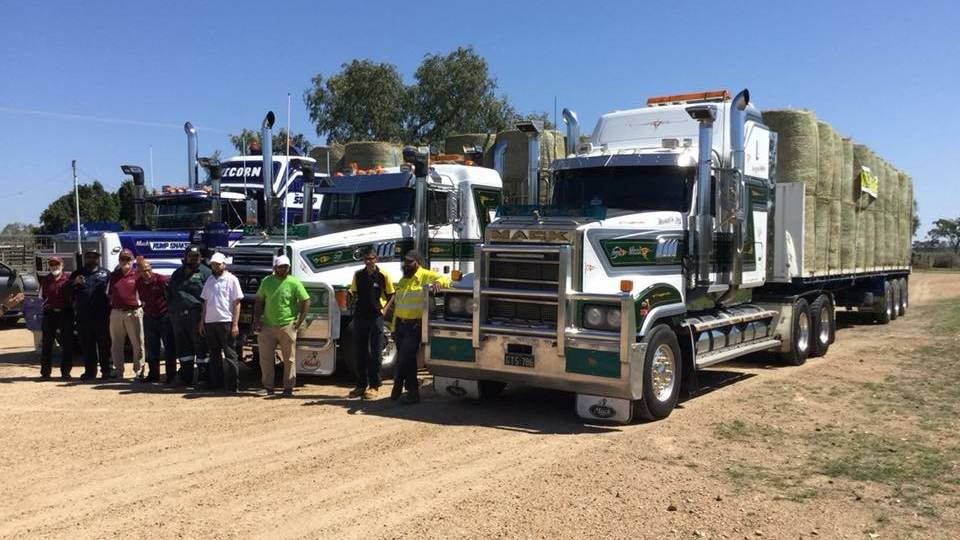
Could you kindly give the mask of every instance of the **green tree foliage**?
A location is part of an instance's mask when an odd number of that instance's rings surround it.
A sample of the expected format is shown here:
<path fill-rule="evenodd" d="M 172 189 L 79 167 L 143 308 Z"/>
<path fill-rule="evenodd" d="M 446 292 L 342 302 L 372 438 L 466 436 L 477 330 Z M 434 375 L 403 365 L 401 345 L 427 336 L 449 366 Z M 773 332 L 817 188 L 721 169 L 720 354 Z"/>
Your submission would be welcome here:
<path fill-rule="evenodd" d="M 960 218 L 952 219 L 941 218 L 934 222 L 934 228 L 928 232 L 928 236 L 932 239 L 938 242 L 943 242 L 955 253 L 960 254 Z"/>
<path fill-rule="evenodd" d="M 304 94 L 304 100 L 318 135 L 327 133 L 327 143 L 367 140 L 402 141 L 404 136 L 403 129 L 407 115 L 408 90 L 395 66 L 384 63 L 377 63 L 367 60 L 354 60 L 348 64 L 343 64 L 340 72 L 325 79 L 319 73 L 312 78 L 312 85 Z"/>
<path fill-rule="evenodd" d="M 0 236 L 15 237 L 28 237 L 33 235 L 36 229 L 33 225 L 17 222 L 13 222 L 6 225 L 0 232 Z"/>
<path fill-rule="evenodd" d="M 524 116 L 517 113 L 506 98 L 497 94 L 497 81 L 490 75 L 487 63 L 472 47 L 461 47 L 447 54 L 427 54 L 414 74 L 414 84 L 406 85 L 395 66 L 366 60 L 355 60 L 342 66 L 341 71 L 327 78 L 319 74 L 313 77 L 311 87 L 304 92 L 304 100 L 318 135 L 327 134 L 327 143 L 369 140 L 416 143 L 437 143 L 453 133 L 494 132 L 510 127 L 518 119 L 529 117 L 546 120 L 547 128 L 553 127 L 546 112 Z"/>
<path fill-rule="evenodd" d="M 94 181 L 92 185 L 83 185 L 79 186 L 81 222 L 96 221 L 116 222 L 120 220 L 119 199 L 116 194 L 106 191 L 99 181 Z M 64 231 L 66 226 L 75 221 L 75 205 L 74 192 L 70 191 L 52 202 L 40 215 L 41 226 L 40 230 L 41 234 L 56 234 Z"/>
<path fill-rule="evenodd" d="M 912 232 L 911 237 L 916 236 L 917 231 L 921 224 L 919 215 L 918 210 L 918 205 L 916 200 L 913 201 L 912 226 Z"/>
<path fill-rule="evenodd" d="M 259 145 L 261 141 L 259 132 L 244 128 L 239 135 L 230 135 L 230 142 L 238 154 L 242 154 L 251 155 L 250 144 L 255 142 Z M 291 153 L 295 152 L 294 147 L 298 148 L 305 156 L 313 146 L 303 133 L 296 133 L 290 137 Z M 286 129 L 282 128 L 276 133 L 272 134 L 272 150 L 275 155 L 284 155 L 286 152 Z"/>
<path fill-rule="evenodd" d="M 516 114 L 506 98 L 496 95 L 497 82 L 489 73 L 487 62 L 470 47 L 460 47 L 446 55 L 427 54 L 415 73 L 416 83 L 408 89 L 411 97 L 408 112 L 406 137 L 408 141 L 425 142 L 439 141 L 454 133 L 498 131 L 505 128 Z"/>

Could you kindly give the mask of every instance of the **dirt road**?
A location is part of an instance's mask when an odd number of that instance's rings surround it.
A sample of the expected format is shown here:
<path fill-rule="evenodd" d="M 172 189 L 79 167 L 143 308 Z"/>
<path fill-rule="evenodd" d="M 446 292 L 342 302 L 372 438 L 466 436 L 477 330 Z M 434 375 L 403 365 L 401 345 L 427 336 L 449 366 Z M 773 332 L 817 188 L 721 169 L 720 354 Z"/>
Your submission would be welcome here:
<path fill-rule="evenodd" d="M 946 398 L 919 405 L 890 397 L 913 368 L 908 361 L 932 340 L 956 339 L 938 334 L 931 320 L 937 299 L 960 297 L 960 274 L 917 274 L 911 282 L 911 313 L 887 326 L 853 325 L 841 330 L 830 354 L 798 368 L 781 367 L 761 359 L 723 366 L 704 378 L 710 389 L 682 404 L 667 421 L 627 426 L 587 426 L 576 418 L 569 394 L 517 389 L 489 402 L 448 401 L 427 392 L 421 406 L 403 407 L 385 398 L 368 403 L 347 399 L 348 381 L 315 379 L 305 383 L 291 400 L 215 396 L 153 387 L 35 380 L 38 370 L 25 329 L 0 330 L 0 537 L 491 537 L 566 537 L 599 536 L 647 538 L 823 538 L 958 537 L 960 529 L 956 492 L 958 434 L 954 405 Z"/>

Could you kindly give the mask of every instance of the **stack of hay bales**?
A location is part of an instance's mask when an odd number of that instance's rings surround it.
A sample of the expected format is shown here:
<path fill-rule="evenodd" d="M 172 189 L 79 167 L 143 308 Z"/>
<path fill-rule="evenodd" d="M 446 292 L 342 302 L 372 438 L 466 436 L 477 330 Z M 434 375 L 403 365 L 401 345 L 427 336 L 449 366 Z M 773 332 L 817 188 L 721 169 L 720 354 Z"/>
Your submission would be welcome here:
<path fill-rule="evenodd" d="M 374 141 L 365 141 L 361 142 L 350 142 L 345 145 L 342 160 L 338 170 L 350 168 L 352 163 L 356 163 L 359 169 L 374 169 L 378 167 L 399 167 L 402 163 L 402 148 L 400 144 Z"/>
<path fill-rule="evenodd" d="M 777 182 L 804 182 L 804 201 L 803 276 L 847 274 L 909 265 L 912 227 L 912 183 L 909 176 L 899 171 L 868 148 L 840 135 L 826 122 L 818 122 L 813 112 L 798 110 L 777 110 L 762 112 L 765 125 L 778 134 L 777 155 Z M 862 172 L 878 179 L 877 197 L 872 196 L 861 189 Z"/>
<path fill-rule="evenodd" d="M 526 184 L 528 157 L 528 139 L 526 134 L 517 130 L 508 130 L 497 133 L 496 142 L 506 141 L 507 145 L 503 158 L 504 168 L 502 176 L 503 184 L 503 199 L 506 204 L 525 204 L 527 188 Z M 563 133 L 555 130 L 545 130 L 540 137 L 540 155 L 539 166 L 541 170 L 539 188 L 540 202 L 544 204 L 548 203 L 551 195 L 549 181 L 549 177 L 545 172 L 553 161 L 564 157 L 565 153 Z M 488 167 L 493 167 L 492 151 L 485 154 L 484 165 Z"/>
<path fill-rule="evenodd" d="M 318 146 L 311 149 L 309 153 L 310 157 L 316 160 L 318 171 L 326 174 L 329 166 L 329 174 L 332 174 L 339 170 L 344 152 L 344 145 L 338 143 L 334 143 L 326 146 Z"/>

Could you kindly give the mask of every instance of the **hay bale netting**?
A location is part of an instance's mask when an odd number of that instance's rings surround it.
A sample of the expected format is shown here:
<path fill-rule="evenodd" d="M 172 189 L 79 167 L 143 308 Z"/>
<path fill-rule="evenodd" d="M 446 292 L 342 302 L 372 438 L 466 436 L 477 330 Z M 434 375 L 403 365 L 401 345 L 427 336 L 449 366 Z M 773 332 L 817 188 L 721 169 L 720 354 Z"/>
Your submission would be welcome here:
<path fill-rule="evenodd" d="M 337 143 L 332 143 L 331 145 L 319 146 L 312 148 L 309 152 L 309 156 L 317 161 L 317 170 L 322 173 L 326 173 L 329 164 L 329 172 L 332 174 L 338 171 L 341 165 L 341 161 L 344 154 L 344 145 Z"/>
<path fill-rule="evenodd" d="M 465 155 L 466 153 L 465 149 L 478 148 L 482 149 L 485 161 L 493 146 L 495 141 L 496 135 L 491 133 L 473 133 L 465 134 L 451 135 L 444 140 L 444 154 Z"/>
<path fill-rule="evenodd" d="M 402 164 L 402 152 L 401 145 L 392 143 L 373 141 L 365 141 L 361 142 L 350 142 L 345 145 L 342 164 L 345 169 L 355 162 L 360 169 L 373 169 L 378 166 L 387 167 L 396 167 Z"/>
<path fill-rule="evenodd" d="M 816 193 L 818 174 L 818 155 L 819 135 L 815 116 L 811 111 L 788 110 L 772 110 L 761 113 L 765 124 L 778 135 L 776 182 L 801 182 L 805 185 L 804 214 L 803 264 L 802 273 L 808 275 L 815 272 L 816 250 Z"/>
<path fill-rule="evenodd" d="M 835 170 L 835 153 L 833 143 L 834 130 L 826 122 L 817 122 L 818 136 L 818 178 L 816 188 L 815 232 L 816 238 L 815 248 L 816 252 L 815 269 L 818 274 L 826 273 L 828 269 L 830 250 L 831 209 L 831 195 L 833 187 Z"/>
<path fill-rule="evenodd" d="M 839 273 L 841 266 L 841 248 L 842 192 L 843 148 L 841 135 L 834 131 L 832 141 L 834 161 L 833 178 L 830 201 L 830 222 L 828 268 L 831 273 Z"/>
<path fill-rule="evenodd" d="M 854 224 L 856 241 L 855 246 L 855 269 L 861 271 L 866 268 L 866 233 L 865 218 L 870 197 L 862 192 L 860 178 L 863 167 L 871 167 L 871 151 L 866 145 L 856 144 L 853 148 L 853 175 L 850 190 L 855 212 Z"/>
<path fill-rule="evenodd" d="M 851 139 L 845 137 L 841 144 L 842 157 L 840 171 L 839 197 L 841 204 L 840 259 L 840 268 L 846 273 L 852 272 L 856 266 L 855 260 L 857 235 L 856 224 L 857 215 L 854 194 L 855 185 L 854 172 L 854 146 Z"/>
<path fill-rule="evenodd" d="M 503 159 L 504 168 L 502 176 L 504 183 L 504 200 L 516 200 L 522 202 L 526 201 L 526 181 L 529 151 L 527 135 L 517 130 L 510 130 L 497 133 L 497 143 L 504 139 L 507 144 Z M 540 154 L 539 167 L 541 171 L 546 171 L 552 162 L 565 156 L 564 137 L 561 132 L 554 130 L 545 130 L 540 137 Z M 551 194 L 546 175 L 541 174 L 540 183 L 540 202 L 547 202 Z M 485 165 L 493 166 L 492 155 L 488 163 L 485 159 Z M 519 189 L 519 193 L 513 193 L 514 189 Z"/>

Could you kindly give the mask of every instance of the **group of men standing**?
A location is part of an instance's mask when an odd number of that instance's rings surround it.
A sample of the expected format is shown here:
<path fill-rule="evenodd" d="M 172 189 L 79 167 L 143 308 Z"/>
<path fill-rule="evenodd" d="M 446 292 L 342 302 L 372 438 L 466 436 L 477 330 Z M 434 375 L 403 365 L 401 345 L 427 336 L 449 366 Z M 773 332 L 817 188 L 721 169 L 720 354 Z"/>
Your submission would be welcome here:
<path fill-rule="evenodd" d="M 170 277 L 153 272 L 150 262 L 140 257 L 134 270 L 134 254 L 128 249 L 121 250 L 118 266 L 112 271 L 101 268 L 98 250 L 87 250 L 83 255 L 83 266 L 68 276 L 63 274 L 63 260 L 55 256 L 48 261 L 50 273 L 41 279 L 41 297 L 44 302 L 41 356 L 41 378 L 51 378 L 54 341 L 59 342 L 62 351 L 60 374 L 62 379 L 70 379 L 75 351 L 79 350 L 85 363 L 81 380 L 96 379 L 98 366 L 102 380 L 123 379 L 125 370 L 126 344 L 131 346 L 135 382 L 161 382 L 161 358 L 165 359 L 164 382 L 171 385 L 179 383 L 236 392 L 239 383 L 238 346 L 240 306 L 243 296 L 239 280 L 226 269 L 226 256 L 214 252 L 207 265 L 202 264 L 200 249 L 188 247 L 181 265 Z M 264 392 L 273 393 L 274 350 L 279 342 L 284 363 L 284 394 L 291 394 L 295 379 L 292 357 L 293 343 L 309 309 L 309 297 L 300 281 L 289 274 L 289 260 L 282 256 L 275 260 L 275 273 L 263 281 L 257 293 L 257 322 L 262 311 L 260 346 Z"/>
<path fill-rule="evenodd" d="M 74 351 L 78 348 L 84 359 L 83 381 L 96 378 L 98 366 L 102 380 L 124 378 L 127 341 L 132 347 L 134 381 L 161 382 L 161 358 L 165 359 L 164 383 L 204 386 L 236 392 L 239 384 L 238 345 L 240 309 L 243 293 L 238 279 L 226 269 L 226 256 L 214 252 L 206 266 L 197 247 L 188 247 L 179 268 L 169 277 L 153 272 L 150 262 L 139 256 L 135 269 L 131 250 L 121 250 L 119 264 L 112 272 L 100 267 L 100 254 L 92 248 L 83 254 L 83 267 L 66 277 L 60 257 L 49 259 L 49 274 L 41 279 L 41 296 L 44 300 L 41 377 L 51 378 L 53 343 L 58 340 L 62 351 L 60 378 L 71 379 Z M 448 278 L 420 266 L 421 257 L 415 250 L 405 253 L 402 263 L 403 276 L 396 285 L 378 265 L 377 254 L 371 249 L 363 252 L 364 267 L 355 273 L 349 290 L 354 297 L 353 334 L 357 382 L 349 397 L 375 400 L 380 388 L 385 321 L 392 321 L 397 358 L 391 399 L 407 404 L 420 402 L 416 357 L 421 345 L 422 288 L 450 286 Z M 274 272 L 260 282 L 254 306 L 253 327 L 258 336 L 263 393 L 274 394 L 275 352 L 279 346 L 282 368 L 283 396 L 293 393 L 296 375 L 294 352 L 297 334 L 309 312 L 309 295 L 301 282 L 290 274 L 290 261 L 285 255 L 274 258 Z M 73 343 L 75 327 L 79 343 Z"/>

